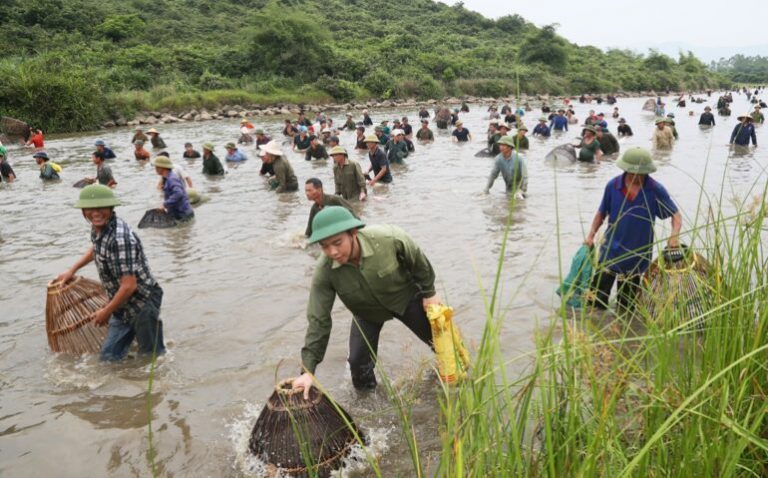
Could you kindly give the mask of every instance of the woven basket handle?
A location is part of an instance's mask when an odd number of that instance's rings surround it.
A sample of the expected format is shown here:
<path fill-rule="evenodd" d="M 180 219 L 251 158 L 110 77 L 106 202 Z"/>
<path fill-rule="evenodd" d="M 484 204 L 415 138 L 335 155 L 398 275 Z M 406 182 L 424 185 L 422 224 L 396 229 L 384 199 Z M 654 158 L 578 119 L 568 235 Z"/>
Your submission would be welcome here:
<path fill-rule="evenodd" d="M 60 289 L 71 285 L 80 280 L 80 276 L 73 276 L 65 282 L 61 281 L 56 278 L 50 281 L 47 285 L 47 289 L 55 288 Z"/>
<path fill-rule="evenodd" d="M 664 249 L 662 253 L 664 261 L 670 263 L 676 263 L 681 261 L 687 257 L 688 253 L 688 246 L 681 243 L 679 247 L 671 248 L 668 247 Z"/>

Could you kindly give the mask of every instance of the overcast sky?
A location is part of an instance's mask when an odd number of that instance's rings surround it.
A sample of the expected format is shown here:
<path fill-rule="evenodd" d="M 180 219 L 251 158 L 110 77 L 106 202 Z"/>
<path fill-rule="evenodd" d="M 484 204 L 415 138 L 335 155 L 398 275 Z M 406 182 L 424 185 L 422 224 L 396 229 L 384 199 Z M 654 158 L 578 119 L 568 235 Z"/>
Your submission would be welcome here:
<path fill-rule="evenodd" d="M 515 0 L 504 2 L 497 0 L 464 0 L 464 6 L 491 18 L 512 14 L 517 14 L 539 26 L 554 23 L 559 23 L 558 33 L 576 44 L 602 47 L 617 47 L 634 49 L 644 53 L 651 47 L 658 47 L 668 53 L 675 54 L 679 47 L 692 49 L 696 55 L 709 60 L 738 53 L 768 56 L 768 0 L 716 2 L 712 0 L 620 0 L 588 2 L 569 0 Z M 442 0 L 448 4 L 455 4 L 454 0 Z"/>

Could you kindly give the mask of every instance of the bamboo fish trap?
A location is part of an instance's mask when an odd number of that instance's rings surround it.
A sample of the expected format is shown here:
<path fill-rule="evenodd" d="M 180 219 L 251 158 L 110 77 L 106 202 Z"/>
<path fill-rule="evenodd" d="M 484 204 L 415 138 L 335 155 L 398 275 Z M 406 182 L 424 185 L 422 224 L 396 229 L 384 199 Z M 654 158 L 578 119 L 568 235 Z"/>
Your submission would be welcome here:
<path fill-rule="evenodd" d="M 137 228 L 145 228 L 149 227 L 156 228 L 169 228 L 177 226 L 177 222 L 171 215 L 164 211 L 156 209 L 151 209 L 146 211 L 139 223 Z"/>
<path fill-rule="evenodd" d="M 645 290 L 642 299 L 642 304 L 652 320 L 659 321 L 663 317 L 674 317 L 674 323 L 668 325 L 673 327 L 702 316 L 709 308 L 712 295 L 712 288 L 709 278 L 709 264 L 701 255 L 684 247 L 674 249 L 665 249 L 661 257 L 652 263 L 643 279 Z"/>
<path fill-rule="evenodd" d="M 73 354 L 98 353 L 106 336 L 107 328 L 95 326 L 91 321 L 91 314 L 108 303 L 108 298 L 101 284 L 95 281 L 82 277 L 76 276 L 68 282 L 52 281 L 47 285 L 46 319 L 46 330 L 50 348 L 55 352 L 61 352 Z"/>
<path fill-rule="evenodd" d="M 286 380 L 278 384 L 259 416 L 252 431 L 249 447 L 253 454 L 267 464 L 270 476 L 281 476 L 306 477 L 313 476 L 328 477 L 333 470 L 338 469 L 354 444 L 364 442 L 362 431 L 356 427 L 349 414 L 314 387 L 310 389 L 310 400 L 304 400 L 302 390 L 297 391 L 291 390 L 292 380 Z"/>

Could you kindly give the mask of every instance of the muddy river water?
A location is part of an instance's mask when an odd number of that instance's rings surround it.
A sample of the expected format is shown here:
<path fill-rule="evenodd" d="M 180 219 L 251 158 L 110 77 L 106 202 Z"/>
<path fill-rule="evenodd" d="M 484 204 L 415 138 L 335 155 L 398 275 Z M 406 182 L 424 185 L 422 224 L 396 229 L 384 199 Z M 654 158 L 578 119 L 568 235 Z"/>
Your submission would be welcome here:
<path fill-rule="evenodd" d="M 160 476 L 248 476 L 256 470 L 245 449 L 248 432 L 276 379 L 295 374 L 306 325 L 305 308 L 317 247 L 304 247 L 302 238 L 310 206 L 303 193 L 304 180 L 316 175 L 332 189 L 332 161 L 306 162 L 300 154 L 287 153 L 303 188 L 299 193 L 275 195 L 258 174 L 260 162 L 252 146 L 244 148 L 251 160 L 229 168 L 225 178 L 205 179 L 199 162 L 180 160 L 184 142 L 214 142 L 222 159 L 224 143 L 237 138 L 237 120 L 159 126 L 172 157 L 186 168 L 198 190 L 211 199 L 197 208 L 194 224 L 171 230 L 138 230 L 154 274 L 165 291 L 162 308 L 168 354 L 159 360 L 150 401 L 146 394 L 149 364 L 132 358 L 118 365 L 102 365 L 92 357 L 57 356 L 48 350 L 44 322 L 47 281 L 70 266 L 89 245 L 89 227 L 73 204 L 79 192 L 70 185 L 95 170 L 89 159 L 94 138 L 103 138 L 119 157 L 111 164 L 122 204 L 116 212 L 135 227 L 145 210 L 162 204 L 153 167 L 133 161 L 130 129 L 125 128 L 47 139 L 48 154 L 63 166 L 61 183 L 42 184 L 29 150 L 10 148 L 10 160 L 20 180 L 0 186 L 0 473 L 8 477 L 149 476 L 147 418 L 151 408 L 155 462 Z M 487 104 L 473 104 L 463 120 L 476 139 L 471 144 L 453 144 L 447 131 L 437 132 L 434 144 L 419 145 L 403 167 L 395 167 L 393 184 L 375 188 L 360 210 L 366 223 L 394 223 L 409 232 L 426 252 L 436 270 L 439 294 L 457 310 L 456 318 L 470 347 L 479 341 L 486 316 L 482 288 L 492 286 L 509 209 L 501 177 L 488 196 L 483 191 L 493 159 L 473 157 L 485 144 Z M 561 265 L 566 269 L 600 201 L 605 183 L 620 172 L 611 160 L 598 165 L 545 161 L 544 156 L 553 147 L 576 138 L 577 130 L 545 140 L 531 138 L 528 159 L 529 197 L 514 207 L 502 273 L 502 303 L 506 311 L 501 339 L 505 355 L 514 356 L 532 349 L 534 332 L 551 318 Z M 675 113 L 680 139 L 671 153 L 655 155 L 660 169 L 654 176 L 665 185 L 684 212 L 684 230 L 700 220 L 710 201 L 748 198 L 763 191 L 768 154 L 762 145 L 744 155 L 732 155 L 726 143 L 739 115 L 753 109 L 744 96 L 735 96 L 732 118 L 717 117 L 717 127 L 702 131 L 696 123 L 704 106 L 716 102 L 715 93 L 708 103 L 667 109 Z M 397 420 L 382 392 L 360 399 L 352 388 L 345 360 L 351 314 L 337 301 L 331 343 L 317 376 L 363 427 L 370 429 L 386 476 L 409 476 L 408 455 L 397 429 Z M 435 445 L 438 410 L 433 376 L 421 372 L 431 353 L 398 322 L 389 322 L 381 333 L 380 359 L 398 386 L 416 391 L 415 427 L 426 453 Z M 654 115 L 640 110 L 644 99 L 620 99 L 617 105 L 636 135 L 620 141 L 622 149 L 637 145 L 649 148 Z M 416 128 L 417 110 L 373 110 L 373 120 L 408 115 Z M 281 119 L 256 120 L 272 137 L 280 137 Z M 583 119 L 588 109 L 610 113 L 611 106 L 575 104 L 576 116 Z M 525 123 L 532 129 L 540 113 L 526 113 Z M 352 150 L 352 133 L 342 133 L 341 144 Z M 670 231 L 668 221 L 656 225 L 660 236 Z M 356 152 L 350 155 L 366 166 L 368 158 Z M 92 264 L 80 273 L 98 278 Z M 766 138 L 758 126 L 758 145 Z M 608 118 L 611 130 L 616 132 L 616 120 Z"/>

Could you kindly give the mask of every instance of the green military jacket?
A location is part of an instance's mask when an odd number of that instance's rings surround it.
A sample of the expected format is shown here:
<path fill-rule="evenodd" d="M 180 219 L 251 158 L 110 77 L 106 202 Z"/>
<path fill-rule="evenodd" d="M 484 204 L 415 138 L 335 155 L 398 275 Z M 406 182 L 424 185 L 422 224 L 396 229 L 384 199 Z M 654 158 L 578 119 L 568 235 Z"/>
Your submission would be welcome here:
<path fill-rule="evenodd" d="M 407 144 L 404 140 L 397 143 L 394 140 L 390 139 L 390 141 L 386 144 L 385 149 L 389 161 L 392 165 L 394 163 L 399 164 L 403 163 L 403 160 L 409 155 Z"/>
<path fill-rule="evenodd" d="M 764 115 L 761 113 L 763 112 L 753 111 L 750 115 L 753 119 L 755 123 L 764 123 Z"/>
<path fill-rule="evenodd" d="M 502 138 L 502 134 L 497 132 L 490 136 L 488 140 L 488 148 L 494 155 L 498 155 L 500 152 L 498 141 Z"/>
<path fill-rule="evenodd" d="M 218 157 L 212 153 L 207 156 L 207 157 L 203 156 L 202 166 L 203 164 L 202 174 L 207 175 L 224 175 L 225 173 L 224 169 Z"/>
<path fill-rule="evenodd" d="M 432 297 L 435 293 L 435 274 L 430 262 L 412 238 L 398 227 L 389 225 L 375 225 L 360 229 L 357 236 L 361 249 L 360 267 L 350 264 L 341 265 L 324 255 L 318 259 L 312 282 L 307 312 L 308 326 L 302 351 L 302 363 L 312 374 L 323 359 L 327 348 L 332 326 L 331 312 L 337 295 L 354 316 L 360 319 L 376 323 L 382 323 L 404 313 L 408 304 L 416 297 Z"/>
<path fill-rule="evenodd" d="M 426 141 L 430 141 L 434 140 L 434 135 L 431 129 L 427 129 L 419 128 L 416 133 L 416 138 L 417 140 Z"/>
<path fill-rule="evenodd" d="M 608 155 L 618 153 L 620 149 L 620 146 L 617 139 L 610 133 L 605 133 L 604 131 L 602 138 L 599 139 L 600 148 L 604 155 Z"/>
<path fill-rule="evenodd" d="M 529 148 L 529 141 L 527 136 L 519 137 L 516 135 L 514 136 L 513 136 L 515 144 L 518 147 L 515 149 L 522 150 L 528 150 Z"/>
<path fill-rule="evenodd" d="M 276 192 L 279 193 L 292 191 L 296 191 L 298 188 L 298 182 L 291 165 L 283 156 L 278 156 L 273 160 L 274 179 L 272 180 L 276 182 Z"/>
<path fill-rule="evenodd" d="M 342 167 L 335 164 L 333 170 L 335 185 L 335 194 L 339 195 L 345 199 L 350 200 L 354 200 L 358 199 L 361 192 L 367 192 L 365 176 L 362 171 L 360 164 L 354 161 L 347 159 Z"/>

